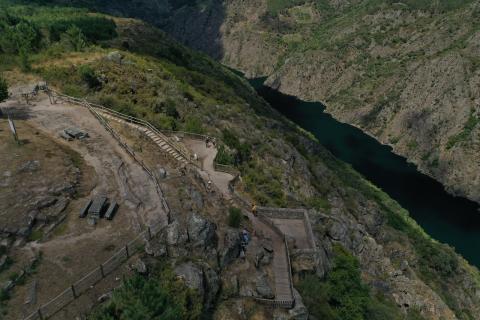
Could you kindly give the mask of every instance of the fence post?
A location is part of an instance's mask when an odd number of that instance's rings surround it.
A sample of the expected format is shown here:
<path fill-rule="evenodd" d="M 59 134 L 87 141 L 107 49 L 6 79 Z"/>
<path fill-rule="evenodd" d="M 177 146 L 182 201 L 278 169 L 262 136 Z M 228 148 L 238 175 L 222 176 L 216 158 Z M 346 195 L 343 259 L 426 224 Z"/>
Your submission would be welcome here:
<path fill-rule="evenodd" d="M 129 256 L 128 243 L 127 245 L 125 245 L 126 256 L 128 259 Z"/>
<path fill-rule="evenodd" d="M 40 307 L 37 311 L 39 318 L 42 320 L 44 319 L 42 314 L 41 311 Z"/>
<path fill-rule="evenodd" d="M 105 277 L 103 266 L 101 263 L 99 266 L 102 277 L 102 278 L 106 278 Z"/>
<path fill-rule="evenodd" d="M 72 283 L 71 288 L 71 289 L 73 296 L 73 298 L 76 299 L 77 297 L 77 296 L 74 285 Z"/>

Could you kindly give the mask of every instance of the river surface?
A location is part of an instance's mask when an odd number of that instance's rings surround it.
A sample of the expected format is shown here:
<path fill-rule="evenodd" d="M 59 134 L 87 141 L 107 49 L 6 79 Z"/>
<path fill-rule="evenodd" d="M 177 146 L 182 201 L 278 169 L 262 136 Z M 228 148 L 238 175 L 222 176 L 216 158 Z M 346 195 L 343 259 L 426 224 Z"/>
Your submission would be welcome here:
<path fill-rule="evenodd" d="M 480 268 L 480 212 L 478 204 L 467 199 L 453 196 L 446 192 L 442 184 L 418 171 L 415 165 L 408 163 L 406 159 L 393 153 L 391 147 L 384 145 L 355 127 L 339 122 L 324 112 L 325 108 L 321 103 L 308 103 L 263 86 L 264 79 L 255 79 L 250 81 L 260 95 L 276 109 L 301 127 L 315 135 L 320 142 L 338 158 L 352 165 L 356 170 L 402 205 L 410 214 L 432 237 L 453 247 L 471 263 Z"/>

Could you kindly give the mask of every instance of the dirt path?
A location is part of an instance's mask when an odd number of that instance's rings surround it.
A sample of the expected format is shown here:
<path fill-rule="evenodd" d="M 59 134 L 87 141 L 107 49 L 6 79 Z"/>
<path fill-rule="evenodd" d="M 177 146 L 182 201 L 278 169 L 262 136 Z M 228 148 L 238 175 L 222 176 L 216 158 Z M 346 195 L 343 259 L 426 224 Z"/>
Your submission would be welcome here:
<path fill-rule="evenodd" d="M 207 180 L 211 180 L 214 185 L 220 190 L 226 199 L 230 199 L 231 195 L 228 187 L 229 183 L 234 177 L 230 174 L 222 172 L 215 171 L 214 166 L 214 161 L 218 151 L 216 148 L 212 147 L 207 148 L 205 142 L 197 140 L 186 139 L 182 142 L 192 151 L 192 154 L 197 154 L 199 160 L 202 164 L 203 171 L 207 178 Z"/>
<path fill-rule="evenodd" d="M 6 319 L 18 319 L 54 297 L 72 283 L 110 257 L 113 252 L 135 237 L 144 226 L 153 222 L 168 224 L 168 218 L 162 206 L 154 184 L 143 170 L 118 144 L 86 108 L 62 103 L 51 105 L 47 96 L 40 94 L 31 105 L 26 105 L 16 97 L 2 104 L 2 109 L 12 111 L 31 126 L 61 144 L 76 151 L 91 169 L 90 184 L 91 189 L 87 190 L 88 197 L 72 200 L 66 210 L 67 218 L 50 239 L 40 242 L 30 242 L 16 253 L 14 259 L 20 265 L 30 259 L 38 252 L 42 251 L 42 260 L 35 275 L 27 280 L 26 285 L 17 287 L 13 292 L 13 296 L 9 303 L 10 311 Z M 90 226 L 85 219 L 79 219 L 77 214 L 88 198 L 101 194 L 120 203 L 115 218 L 111 221 L 100 220 L 96 226 Z M 59 132 L 70 127 L 78 128 L 89 133 L 90 137 L 84 140 L 66 141 L 59 137 Z M 31 283 L 34 279 L 38 281 L 36 306 L 23 305 Z"/>
<path fill-rule="evenodd" d="M 70 146 L 74 145 L 76 150 L 80 153 L 87 163 L 93 167 L 97 173 L 96 186 L 92 192 L 92 196 L 98 194 L 106 194 L 118 199 L 128 210 L 132 224 L 138 232 L 142 226 L 152 221 L 167 220 L 159 201 L 158 195 L 155 190 L 155 186 L 143 170 L 118 144 L 91 114 L 86 108 L 66 104 L 61 102 L 51 106 L 46 96 L 35 104 L 37 105 L 31 107 L 32 122 L 40 129 L 59 139 L 58 135 L 64 128 L 76 127 L 89 133 L 90 137 L 86 140 L 69 142 Z"/>

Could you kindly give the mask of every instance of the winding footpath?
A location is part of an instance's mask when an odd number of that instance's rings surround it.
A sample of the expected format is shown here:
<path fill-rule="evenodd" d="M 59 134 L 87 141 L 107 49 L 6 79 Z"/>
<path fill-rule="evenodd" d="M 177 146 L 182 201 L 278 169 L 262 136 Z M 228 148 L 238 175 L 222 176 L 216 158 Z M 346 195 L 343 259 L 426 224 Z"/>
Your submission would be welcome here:
<path fill-rule="evenodd" d="M 167 136 L 153 127 L 148 122 L 125 115 L 98 105 L 88 104 L 101 116 L 109 121 L 115 121 L 128 126 L 143 133 L 148 137 L 164 152 L 168 154 L 184 165 L 191 164 L 197 167 L 200 174 L 212 182 L 225 198 L 233 203 L 235 199 L 229 186 L 231 182 L 235 178 L 232 174 L 215 170 L 215 158 L 218 151 L 215 147 L 206 145 L 205 140 L 200 139 L 186 138 L 183 142 L 189 151 L 184 150 L 176 143 L 174 143 L 172 138 Z M 257 234 L 261 234 L 272 240 L 273 258 L 273 268 L 275 280 L 275 299 L 265 299 L 257 298 L 256 300 L 260 302 L 274 307 L 293 308 L 295 301 L 291 276 L 291 269 L 289 253 L 284 234 L 271 222 L 266 218 L 254 216 L 248 209 L 243 209 L 244 213 L 248 216 Z M 58 98 L 63 99 L 68 98 L 69 102 L 82 105 L 86 103 L 79 99 L 58 94 L 53 92 Z M 197 155 L 200 164 L 192 159 L 191 154 Z M 238 205 L 245 208 L 247 201 L 243 200 Z"/>

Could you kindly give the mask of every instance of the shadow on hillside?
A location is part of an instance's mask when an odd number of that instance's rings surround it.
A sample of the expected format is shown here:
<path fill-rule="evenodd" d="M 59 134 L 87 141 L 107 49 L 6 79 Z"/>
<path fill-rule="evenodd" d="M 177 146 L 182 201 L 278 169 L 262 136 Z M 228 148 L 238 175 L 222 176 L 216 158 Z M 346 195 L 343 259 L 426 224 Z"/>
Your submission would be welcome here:
<path fill-rule="evenodd" d="M 202 51 L 217 60 L 222 60 L 224 53 L 224 49 L 220 30 L 226 16 L 225 9 L 222 1 L 214 0 L 207 8 L 200 8 L 198 5 L 186 6 L 172 13 L 172 15 L 165 24 L 157 23 L 162 29 L 178 41 L 187 46 L 193 49 Z"/>
<path fill-rule="evenodd" d="M 12 120 L 27 120 L 31 118 L 32 118 L 30 107 L 24 106 L 19 106 L 9 107 L 4 106 L 0 107 L 0 119 L 8 119 L 9 116 Z"/>

